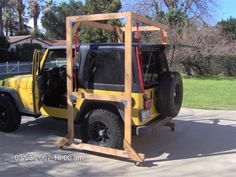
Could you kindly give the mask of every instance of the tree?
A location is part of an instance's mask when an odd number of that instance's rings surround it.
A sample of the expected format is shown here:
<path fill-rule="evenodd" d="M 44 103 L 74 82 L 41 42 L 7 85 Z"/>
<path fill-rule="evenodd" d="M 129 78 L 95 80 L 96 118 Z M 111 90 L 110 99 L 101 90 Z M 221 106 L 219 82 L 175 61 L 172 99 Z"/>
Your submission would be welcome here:
<path fill-rule="evenodd" d="M 82 2 L 77 2 L 73 0 L 70 0 L 68 3 L 64 2 L 63 2 L 58 5 L 53 5 L 46 10 L 42 16 L 41 21 L 42 25 L 46 31 L 46 33 L 45 35 L 50 39 L 65 39 L 66 37 L 66 16 L 77 15 L 83 15 L 84 13 L 84 7 Z"/>
<path fill-rule="evenodd" d="M 128 10 L 135 8 L 137 12 L 143 15 L 147 15 L 157 20 L 158 21 L 165 21 L 172 26 L 176 26 L 180 21 L 182 23 L 183 18 L 187 17 L 191 19 L 198 19 L 204 22 L 207 18 L 211 17 L 211 11 L 216 5 L 216 0 L 136 0 L 134 5 L 132 7 L 129 0 L 126 4 L 126 9 Z M 149 9 L 148 11 L 146 10 Z"/>
<path fill-rule="evenodd" d="M 3 30 L 3 9 L 5 6 L 7 2 L 7 0 L 0 0 L 0 36 L 3 36 L 4 35 Z"/>
<path fill-rule="evenodd" d="M 222 28 L 223 33 L 224 33 L 231 39 L 236 40 L 236 18 L 234 18 L 230 17 L 230 18 L 226 20 L 223 20 L 217 24 L 220 25 Z"/>
<path fill-rule="evenodd" d="M 10 44 L 5 36 L 0 36 L 0 61 L 1 61 L 5 58 L 6 58 L 7 51 L 10 46 Z"/>
<path fill-rule="evenodd" d="M 117 12 L 121 9 L 121 1 L 119 0 L 85 0 L 85 13 L 88 14 L 106 13 Z"/>
<path fill-rule="evenodd" d="M 6 36 L 8 36 L 10 34 L 11 36 L 15 34 L 19 31 L 18 24 L 19 24 L 18 19 L 16 8 L 16 6 L 15 1 L 11 0 L 13 1 L 8 1 L 5 5 L 3 9 L 2 15 L 3 21 L 3 28 L 4 26 Z"/>
<path fill-rule="evenodd" d="M 67 3 L 63 2 L 58 5 L 54 5 L 52 6 L 47 10 L 46 10 L 41 19 L 42 25 L 46 30 L 46 36 L 48 36 L 52 39 L 65 39 L 66 37 L 66 27 L 65 29 L 66 23 L 66 16 L 80 15 L 89 14 L 101 13 L 112 12 L 117 12 L 121 9 L 121 4 L 120 0 L 86 0 L 84 5 L 82 2 L 78 2 L 73 0 L 71 0 Z M 109 33 L 102 30 L 87 28 L 82 27 L 80 33 L 80 41 L 86 42 L 95 41 L 107 41 L 109 38 Z M 116 24 L 119 22 L 114 21 L 109 21 L 108 23 Z"/>
<path fill-rule="evenodd" d="M 38 31 L 38 27 L 37 24 L 40 13 L 40 4 L 39 4 L 40 2 L 36 0 L 29 0 L 29 5 L 28 10 L 29 8 L 30 15 L 33 19 L 34 27 L 34 31 Z"/>
<path fill-rule="evenodd" d="M 85 13 L 88 14 L 108 13 L 117 12 L 121 9 L 121 1 L 119 0 L 86 0 L 85 3 Z M 112 33 L 105 30 L 82 27 L 80 31 L 80 40 L 84 42 L 104 42 L 111 41 L 112 39 Z M 121 22 L 118 20 L 108 20 L 110 21 L 105 21 L 102 23 L 107 23 L 113 25 L 121 25 Z"/>
<path fill-rule="evenodd" d="M 0 20 L 0 24 L 2 32 L 4 35 L 4 31 L 6 36 L 11 35 L 13 35 L 27 32 L 28 28 L 29 27 L 25 24 L 28 22 L 28 18 L 25 15 L 23 0 L 1 0 L 0 2 L 1 8 L 0 13 L 1 15 Z M 0 32 L 1 34 L 1 30 Z"/>
<path fill-rule="evenodd" d="M 22 15 L 23 17 L 24 7 L 22 0 L 17 0 L 17 6 L 19 21 L 19 31 L 22 32 L 24 27 L 23 20 Z"/>
<path fill-rule="evenodd" d="M 1 36 L 3 37 L 0 37 L 0 45 L 1 49 L 6 49 L 7 50 L 10 46 L 10 44 L 5 36 Z"/>

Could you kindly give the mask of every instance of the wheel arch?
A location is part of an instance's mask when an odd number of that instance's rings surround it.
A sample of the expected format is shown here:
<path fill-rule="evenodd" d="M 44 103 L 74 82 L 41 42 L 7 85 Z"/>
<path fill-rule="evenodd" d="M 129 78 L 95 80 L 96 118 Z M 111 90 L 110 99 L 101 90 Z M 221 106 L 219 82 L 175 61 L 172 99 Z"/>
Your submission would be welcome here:
<path fill-rule="evenodd" d="M 24 109 L 24 106 L 19 95 L 15 89 L 9 88 L 5 88 L 1 87 L 0 90 L 0 94 L 7 95 L 11 100 L 16 107 L 20 113 L 22 113 Z"/>
<path fill-rule="evenodd" d="M 113 112 L 114 113 L 119 116 L 123 121 L 124 119 L 124 107 L 122 103 L 117 102 L 101 101 L 89 100 L 85 100 L 82 104 L 76 116 L 75 122 L 76 121 L 78 123 L 82 123 L 83 120 L 86 119 L 88 114 L 92 111 L 98 109 L 102 109 Z"/>

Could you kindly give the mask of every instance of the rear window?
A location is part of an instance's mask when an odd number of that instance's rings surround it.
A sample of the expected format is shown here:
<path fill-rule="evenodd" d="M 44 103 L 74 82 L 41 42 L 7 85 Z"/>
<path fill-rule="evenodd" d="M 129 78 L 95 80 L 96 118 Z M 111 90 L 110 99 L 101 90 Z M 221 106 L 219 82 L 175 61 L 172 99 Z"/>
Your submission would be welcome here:
<path fill-rule="evenodd" d="M 99 49 L 94 49 L 90 50 L 89 71 L 89 83 L 114 84 L 119 85 L 123 85 L 124 83 L 124 50 L 120 48 L 97 48 Z"/>
<path fill-rule="evenodd" d="M 142 55 L 143 69 L 144 82 L 145 86 L 149 86 L 155 84 L 155 83 L 157 80 L 159 67 L 158 66 L 158 60 L 159 60 L 157 51 L 153 50 L 144 50 L 146 51 L 142 51 Z"/>

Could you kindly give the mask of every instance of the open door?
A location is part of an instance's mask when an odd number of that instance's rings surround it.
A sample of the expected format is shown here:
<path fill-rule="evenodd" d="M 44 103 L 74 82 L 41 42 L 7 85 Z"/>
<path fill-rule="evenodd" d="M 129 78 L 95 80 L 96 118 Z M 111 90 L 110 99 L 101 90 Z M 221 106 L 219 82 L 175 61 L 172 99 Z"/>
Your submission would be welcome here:
<path fill-rule="evenodd" d="M 44 53 L 42 50 L 35 49 L 34 52 L 33 56 L 32 69 L 32 88 L 33 104 L 34 114 L 39 115 L 40 113 L 40 109 L 42 105 L 43 99 L 43 88 L 42 84 L 43 84 L 42 80 L 42 76 L 40 68 L 40 63 Z"/>

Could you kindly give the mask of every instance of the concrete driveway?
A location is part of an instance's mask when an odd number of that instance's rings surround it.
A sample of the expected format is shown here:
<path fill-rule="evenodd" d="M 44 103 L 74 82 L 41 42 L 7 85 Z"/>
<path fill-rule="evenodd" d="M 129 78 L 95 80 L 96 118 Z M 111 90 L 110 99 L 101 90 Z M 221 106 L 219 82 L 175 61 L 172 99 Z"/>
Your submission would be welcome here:
<path fill-rule="evenodd" d="M 132 162 L 75 151 L 59 150 L 57 146 L 58 140 L 66 134 L 66 122 L 52 119 L 40 118 L 36 120 L 34 118 L 24 117 L 21 126 L 16 132 L 8 134 L 0 132 L 0 176 L 4 177 L 25 176 L 107 176 L 189 176 L 210 176 L 214 177 L 218 176 L 222 177 L 227 176 L 236 176 L 236 111 L 208 111 L 188 109 L 184 108 L 175 120 L 176 128 L 172 133 L 169 128 L 164 127 L 155 134 L 145 137 L 134 137 L 134 145 L 136 150 L 146 154 L 146 160 L 142 167 L 136 167 Z M 21 157 L 33 157 L 33 162 L 26 158 L 22 161 Z M 41 159 L 43 157 L 51 157 Z"/>

